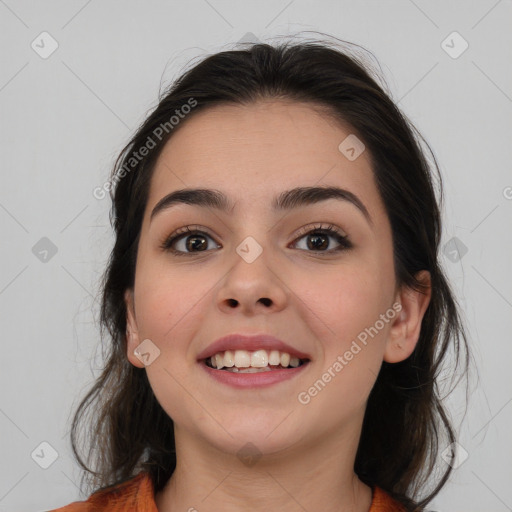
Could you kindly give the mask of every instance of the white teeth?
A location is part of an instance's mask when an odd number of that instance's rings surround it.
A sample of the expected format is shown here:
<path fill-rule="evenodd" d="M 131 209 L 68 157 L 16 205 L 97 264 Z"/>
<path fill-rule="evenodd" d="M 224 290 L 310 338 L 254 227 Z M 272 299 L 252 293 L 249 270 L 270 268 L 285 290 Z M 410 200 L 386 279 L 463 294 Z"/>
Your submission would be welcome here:
<path fill-rule="evenodd" d="M 247 368 L 239 369 L 235 366 L 235 367 L 227 369 L 226 371 L 229 371 L 235 373 L 256 373 L 272 371 L 269 367 L 261 368 L 255 368 L 251 367 Z"/>
<path fill-rule="evenodd" d="M 234 354 L 232 351 L 228 350 L 224 353 L 224 360 L 223 365 L 226 367 L 233 367 L 235 363 L 234 362 Z"/>
<path fill-rule="evenodd" d="M 216 354 L 215 355 L 215 366 L 218 368 L 222 368 L 224 360 L 223 355 L 218 353 Z"/>
<path fill-rule="evenodd" d="M 275 350 L 273 350 L 269 353 L 268 364 L 273 365 L 279 365 L 280 363 L 280 355 L 279 351 Z"/>
<path fill-rule="evenodd" d="M 254 352 L 253 352 L 251 356 L 251 366 L 255 368 L 262 368 L 267 366 L 268 362 L 268 355 L 266 351 L 264 350 L 259 350 Z"/>
<path fill-rule="evenodd" d="M 299 366 L 300 362 L 299 358 L 293 357 L 288 353 L 275 350 L 268 351 L 262 349 L 251 352 L 244 350 L 228 350 L 224 352 L 220 352 L 210 357 L 209 361 L 212 367 L 218 369 L 225 368 L 235 372 L 239 371 L 243 373 L 252 373 L 256 371 L 271 371 L 270 366 L 276 366 L 280 365 L 285 368 L 289 366 L 294 368 Z"/>
<path fill-rule="evenodd" d="M 246 368 L 251 366 L 251 357 L 248 351 L 237 350 L 235 351 L 234 362 L 236 367 L 241 368 Z M 222 366 L 217 365 L 217 368 L 222 368 Z"/>

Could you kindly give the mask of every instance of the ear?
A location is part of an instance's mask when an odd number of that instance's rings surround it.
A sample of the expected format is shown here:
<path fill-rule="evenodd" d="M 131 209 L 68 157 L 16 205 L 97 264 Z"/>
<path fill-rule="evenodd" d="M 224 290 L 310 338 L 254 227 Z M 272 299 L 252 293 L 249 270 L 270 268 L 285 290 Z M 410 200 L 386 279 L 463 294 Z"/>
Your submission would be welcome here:
<path fill-rule="evenodd" d="M 144 364 L 135 356 L 134 351 L 141 342 L 139 338 L 138 329 L 135 316 L 133 290 L 127 289 L 124 295 L 127 314 L 126 322 L 127 356 L 128 360 L 136 367 L 143 368 Z"/>
<path fill-rule="evenodd" d="M 392 325 L 386 345 L 384 356 L 384 361 L 391 363 L 401 362 L 406 359 L 411 355 L 415 348 L 419 338 L 423 318 L 431 297 L 431 282 L 430 273 L 425 270 L 421 270 L 416 276 L 419 281 L 423 284 L 425 288 L 423 293 L 412 289 L 406 286 L 397 293 L 396 301 L 400 303 L 402 308 Z"/>

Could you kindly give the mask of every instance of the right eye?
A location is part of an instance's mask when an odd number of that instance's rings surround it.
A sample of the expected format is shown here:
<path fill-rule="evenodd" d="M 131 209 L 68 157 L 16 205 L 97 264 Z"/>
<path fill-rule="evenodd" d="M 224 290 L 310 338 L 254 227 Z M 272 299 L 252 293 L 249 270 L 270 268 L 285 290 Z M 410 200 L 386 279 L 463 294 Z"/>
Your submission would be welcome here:
<path fill-rule="evenodd" d="M 187 226 L 176 231 L 166 238 L 160 247 L 164 250 L 180 256 L 190 254 L 207 251 L 208 243 L 207 239 L 213 240 L 213 238 L 205 232 L 193 226 Z"/>

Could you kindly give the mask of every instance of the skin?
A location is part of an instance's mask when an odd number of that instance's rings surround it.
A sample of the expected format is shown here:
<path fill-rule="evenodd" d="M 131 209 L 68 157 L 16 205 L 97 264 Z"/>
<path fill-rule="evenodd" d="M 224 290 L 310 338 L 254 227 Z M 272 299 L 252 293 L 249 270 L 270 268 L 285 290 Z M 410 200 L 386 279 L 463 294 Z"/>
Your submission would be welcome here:
<path fill-rule="evenodd" d="M 128 312 L 127 357 L 132 364 L 142 369 L 145 365 L 132 353 L 143 340 L 150 339 L 161 353 L 146 369 L 154 394 L 174 423 L 178 466 L 164 489 L 154 497 L 160 512 L 195 509 L 199 511 L 369 511 L 373 491 L 356 477 L 353 468 L 366 402 L 383 360 L 393 363 L 407 358 L 414 350 L 430 295 L 396 287 L 390 224 L 373 177 L 368 150 L 351 162 L 337 148 L 352 131 L 349 126 L 336 122 L 311 105 L 281 100 L 267 100 L 246 106 L 217 106 L 195 114 L 181 124 L 165 147 L 156 164 L 140 237 L 134 289 L 125 293 Z M 234 389 L 211 379 L 196 360 L 199 353 L 217 338 L 233 333 L 270 333 L 311 356 L 309 367 L 295 378 L 261 389 Z M 372 219 L 372 226 L 354 205 L 333 199 L 273 215 L 269 202 L 278 193 L 299 186 L 335 185 L 353 192 L 364 203 Z M 296 399 L 300 392 L 307 391 L 366 328 L 373 325 L 397 301 L 403 309 L 305 406 Z M 160 199 L 172 191 L 186 187 L 216 188 L 236 202 L 232 213 L 180 204 L 158 214 L 150 224 L 149 215 Z M 297 237 L 300 227 L 314 229 L 317 224 L 336 226 L 348 236 L 354 247 L 323 256 L 307 245 L 308 236 Z M 208 228 L 208 251 L 197 250 L 179 257 L 158 247 L 175 229 L 196 224 Z M 247 263 L 235 250 L 248 235 L 256 239 L 264 251 L 253 263 Z M 263 455 L 253 466 L 245 465 L 236 454 L 249 441 Z M 186 233 L 176 247 L 186 252 Z M 335 238 L 329 238 L 327 251 L 339 245 Z M 419 276 L 429 285 L 429 274 L 425 270 Z"/>

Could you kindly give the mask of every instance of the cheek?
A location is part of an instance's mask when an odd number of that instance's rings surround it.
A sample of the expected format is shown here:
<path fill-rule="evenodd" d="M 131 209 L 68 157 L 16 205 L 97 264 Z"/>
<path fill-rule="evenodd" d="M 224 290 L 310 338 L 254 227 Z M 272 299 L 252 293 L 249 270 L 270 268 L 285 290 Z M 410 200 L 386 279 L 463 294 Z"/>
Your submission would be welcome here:
<path fill-rule="evenodd" d="M 343 348 L 344 344 L 357 336 L 362 330 L 373 325 L 386 310 L 391 307 L 394 289 L 393 280 L 386 277 L 384 273 L 373 265 L 368 265 L 363 261 L 352 265 L 335 269 L 329 273 L 316 275 L 315 286 L 311 286 L 311 277 L 302 277 L 304 292 L 301 297 L 307 305 L 310 310 L 318 316 L 326 345 L 334 345 L 339 341 L 339 348 Z"/>
<path fill-rule="evenodd" d="M 312 330 L 317 336 L 317 345 L 321 354 L 317 371 L 311 383 L 311 397 L 321 393 L 322 397 L 316 402 L 319 404 L 325 401 L 330 403 L 342 399 L 349 409 L 363 406 L 372 387 L 381 365 L 385 347 L 385 342 L 395 314 L 392 308 L 394 286 L 393 269 L 386 266 L 386 258 L 377 258 L 353 260 L 353 264 L 337 268 L 331 273 L 318 278 L 314 287 L 304 284 L 305 293 L 304 300 L 310 313 L 309 321 L 317 326 Z"/>
<path fill-rule="evenodd" d="M 199 278 L 196 273 L 190 271 L 184 272 L 177 266 L 166 265 L 162 258 L 154 258 L 141 254 L 137 266 L 135 285 L 135 301 L 139 336 L 151 339 L 162 351 L 185 352 L 187 336 L 185 331 L 198 324 L 202 301 L 208 291 L 208 284 Z"/>
<path fill-rule="evenodd" d="M 205 297 L 212 284 L 195 277 L 199 274 L 183 271 L 154 259 L 150 261 L 142 255 L 138 262 L 135 287 L 135 301 L 140 340 L 149 339 L 159 348 L 160 354 L 145 370 L 155 397 L 168 415 L 173 421 L 187 425 L 191 418 L 199 418 L 206 421 L 205 412 L 194 400 L 188 400 L 189 395 L 200 396 L 205 391 L 197 388 L 195 382 L 190 380 L 190 367 L 195 364 L 189 341 L 195 337 L 204 317 L 203 309 Z"/>
<path fill-rule="evenodd" d="M 368 282 L 363 285 L 364 281 L 345 276 L 344 280 L 330 281 L 328 295 L 332 300 L 326 303 L 323 295 L 324 307 L 315 311 L 323 321 L 317 323 L 323 326 L 316 331 L 322 339 L 318 340 L 320 357 L 315 371 L 308 379 L 297 398 L 311 417 L 318 418 L 325 424 L 349 421 L 363 413 L 368 397 L 378 375 L 383 359 L 386 337 L 391 324 L 391 317 L 386 324 L 379 316 L 389 310 L 389 304 L 385 304 L 374 282 Z M 310 297 L 310 305 L 321 299 L 319 295 Z M 391 309 L 390 317 L 394 313 Z"/>

